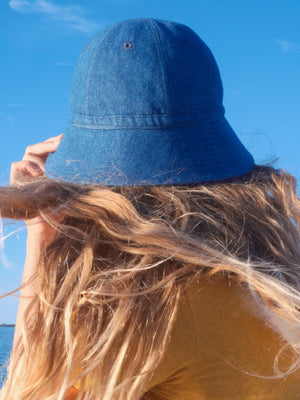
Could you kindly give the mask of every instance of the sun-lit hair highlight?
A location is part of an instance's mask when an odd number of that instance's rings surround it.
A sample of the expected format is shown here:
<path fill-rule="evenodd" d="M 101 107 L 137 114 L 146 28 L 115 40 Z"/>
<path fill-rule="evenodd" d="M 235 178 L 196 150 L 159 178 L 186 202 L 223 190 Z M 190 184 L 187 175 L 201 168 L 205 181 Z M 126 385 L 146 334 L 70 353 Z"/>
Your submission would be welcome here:
<path fill-rule="evenodd" d="M 79 388 L 78 399 L 92 400 L 101 399 L 139 400 L 149 378 L 165 353 L 185 282 L 201 276 L 221 274 L 249 287 L 261 311 L 261 317 L 284 338 L 295 354 L 288 370 L 283 370 L 274 362 L 277 377 L 292 372 L 300 366 L 300 245 L 300 202 L 296 192 L 296 181 L 290 174 L 272 168 L 256 166 L 248 175 L 223 182 L 191 186 L 178 186 L 115 188 L 76 185 L 44 179 L 16 187 L 0 188 L 0 210 L 3 218 L 28 219 L 41 215 L 56 228 L 55 238 L 46 248 L 40 259 L 37 281 L 38 292 L 25 314 L 24 336 L 12 355 L 8 377 L 0 395 L 0 400 L 61 400 L 69 387 L 76 384 Z M 36 313 L 30 313 L 30 308 L 36 308 Z"/>

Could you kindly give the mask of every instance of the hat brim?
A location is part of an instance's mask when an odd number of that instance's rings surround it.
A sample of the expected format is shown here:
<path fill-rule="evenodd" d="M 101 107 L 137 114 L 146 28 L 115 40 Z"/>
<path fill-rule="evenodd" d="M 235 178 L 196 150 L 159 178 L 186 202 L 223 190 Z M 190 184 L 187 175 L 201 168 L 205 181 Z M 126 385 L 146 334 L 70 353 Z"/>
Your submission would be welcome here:
<path fill-rule="evenodd" d="M 72 125 L 68 127 L 56 152 L 51 154 L 47 160 L 45 174 L 50 178 L 75 183 L 113 186 L 156 185 L 179 185 L 222 180 L 243 175 L 249 172 L 254 167 L 254 161 L 252 156 L 243 145 L 225 118 L 186 127 L 169 127 L 165 129 L 88 129 Z"/>

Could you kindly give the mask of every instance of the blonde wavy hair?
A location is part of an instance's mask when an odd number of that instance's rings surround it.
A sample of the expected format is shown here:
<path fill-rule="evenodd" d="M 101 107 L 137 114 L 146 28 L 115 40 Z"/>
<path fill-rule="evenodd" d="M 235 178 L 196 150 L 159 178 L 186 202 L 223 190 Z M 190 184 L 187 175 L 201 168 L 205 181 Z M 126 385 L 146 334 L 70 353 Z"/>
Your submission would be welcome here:
<path fill-rule="evenodd" d="M 0 208 L 2 217 L 13 219 L 28 219 L 41 215 L 56 228 L 55 238 L 46 248 L 40 258 L 37 280 L 38 292 L 24 316 L 29 319 L 30 309 L 35 306 L 37 311 L 24 326 L 24 339 L 17 346 L 11 358 L 8 376 L 0 395 L 0 400 L 61 400 L 68 388 L 77 383 L 79 390 L 78 399 L 92 400 L 135 400 L 140 399 L 147 381 L 164 354 L 175 318 L 184 282 L 197 276 L 221 273 L 248 285 L 259 302 L 265 320 L 281 334 L 296 354 L 287 373 L 294 371 L 300 364 L 300 272 L 299 268 L 300 250 L 300 202 L 297 196 L 295 179 L 287 173 L 265 166 L 256 166 L 248 175 L 228 181 L 191 186 L 135 187 L 105 187 L 69 184 L 46 179 L 38 180 L 19 187 L 0 188 Z"/>

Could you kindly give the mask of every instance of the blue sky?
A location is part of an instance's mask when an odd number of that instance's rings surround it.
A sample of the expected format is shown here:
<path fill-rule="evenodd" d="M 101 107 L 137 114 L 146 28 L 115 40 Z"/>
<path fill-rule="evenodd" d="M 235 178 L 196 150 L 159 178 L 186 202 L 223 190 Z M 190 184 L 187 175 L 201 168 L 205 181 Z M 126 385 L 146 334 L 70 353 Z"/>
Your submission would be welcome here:
<path fill-rule="evenodd" d="M 94 33 L 103 26 L 124 19 L 144 16 L 177 21 L 185 24 L 194 29 L 213 51 L 221 72 L 225 93 L 224 102 L 228 119 L 242 140 L 253 154 L 257 163 L 267 162 L 278 157 L 277 166 L 286 168 L 300 179 L 300 163 L 298 155 L 300 140 L 300 30 L 299 26 L 300 0 L 159 0 L 68 0 L 0 0 L 0 135 L 1 139 L 0 154 L 0 185 L 8 185 L 10 164 L 22 158 L 26 146 L 63 132 L 67 124 L 68 108 L 68 93 L 72 70 L 81 51 Z M 4 235 L 15 230 L 19 231 L 0 244 L 0 293 L 12 290 L 20 284 L 25 253 L 25 231 L 20 224 L 4 227 Z M 17 298 L 0 299 L 0 322 L 14 322 L 16 317 Z"/>

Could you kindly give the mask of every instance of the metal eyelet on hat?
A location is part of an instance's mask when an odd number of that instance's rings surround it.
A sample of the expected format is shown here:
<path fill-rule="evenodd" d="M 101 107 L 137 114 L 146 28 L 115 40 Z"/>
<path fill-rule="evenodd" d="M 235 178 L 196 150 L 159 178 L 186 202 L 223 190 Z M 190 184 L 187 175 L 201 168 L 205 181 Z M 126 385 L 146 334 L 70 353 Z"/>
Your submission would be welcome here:
<path fill-rule="evenodd" d="M 130 42 L 125 42 L 123 45 L 124 49 L 128 50 L 128 49 L 132 48 L 132 43 Z"/>

